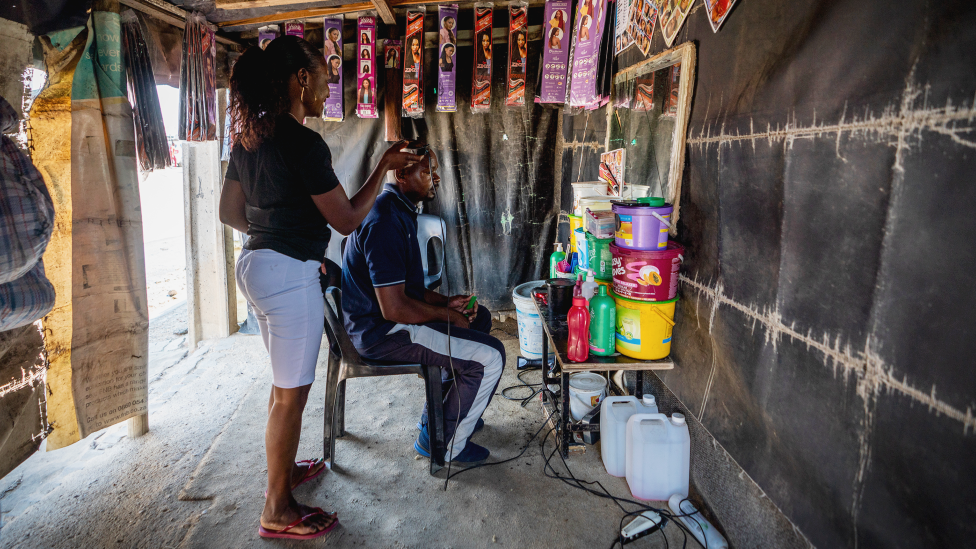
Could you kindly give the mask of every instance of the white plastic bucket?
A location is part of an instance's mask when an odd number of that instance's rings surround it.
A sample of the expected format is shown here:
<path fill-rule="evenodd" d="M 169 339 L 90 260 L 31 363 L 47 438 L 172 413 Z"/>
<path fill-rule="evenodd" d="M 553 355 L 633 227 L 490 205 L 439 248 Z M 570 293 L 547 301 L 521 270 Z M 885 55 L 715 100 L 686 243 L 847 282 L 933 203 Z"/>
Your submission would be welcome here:
<path fill-rule="evenodd" d="M 650 186 L 646 185 L 630 184 L 625 184 L 621 190 L 622 197 L 628 199 L 635 199 L 649 196 Z"/>
<path fill-rule="evenodd" d="M 573 420 L 579 421 L 602 401 L 606 395 L 607 381 L 604 377 L 592 372 L 580 372 L 571 375 L 569 381 L 570 403 L 570 409 Z"/>
<path fill-rule="evenodd" d="M 537 313 L 531 293 L 534 288 L 545 285 L 545 280 L 538 280 L 521 284 L 514 289 L 512 295 L 516 310 L 520 349 L 522 355 L 528 359 L 542 359 L 542 352 L 543 327 L 541 319 Z"/>
<path fill-rule="evenodd" d="M 581 216 L 583 211 L 580 205 L 580 199 L 586 197 L 606 195 L 606 185 L 598 181 L 592 181 L 588 182 L 584 182 L 572 183 L 573 191 L 573 211 L 574 215 Z"/>

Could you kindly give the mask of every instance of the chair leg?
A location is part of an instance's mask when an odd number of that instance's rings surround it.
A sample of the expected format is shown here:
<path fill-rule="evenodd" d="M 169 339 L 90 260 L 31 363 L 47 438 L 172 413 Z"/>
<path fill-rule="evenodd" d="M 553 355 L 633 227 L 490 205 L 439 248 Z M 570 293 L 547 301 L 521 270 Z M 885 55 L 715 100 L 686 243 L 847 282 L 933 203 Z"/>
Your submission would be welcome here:
<path fill-rule="evenodd" d="M 428 413 L 428 431 L 431 447 L 430 474 L 435 475 L 444 465 L 445 449 L 446 445 L 445 441 L 444 422 L 443 400 L 441 382 L 441 369 L 436 366 L 428 366 L 424 366 Z"/>
<path fill-rule="evenodd" d="M 339 373 L 340 367 L 338 359 L 335 355 L 330 352 L 328 362 L 325 399 L 324 412 L 324 447 L 323 451 L 324 459 L 330 469 L 334 466 L 336 422 L 336 416 L 335 412 L 339 379 Z"/>
<path fill-rule="evenodd" d="M 345 426 L 345 399 L 346 380 L 344 379 L 338 382 L 338 387 L 336 399 L 336 407 L 337 427 L 336 436 L 340 438 L 346 435 Z"/>

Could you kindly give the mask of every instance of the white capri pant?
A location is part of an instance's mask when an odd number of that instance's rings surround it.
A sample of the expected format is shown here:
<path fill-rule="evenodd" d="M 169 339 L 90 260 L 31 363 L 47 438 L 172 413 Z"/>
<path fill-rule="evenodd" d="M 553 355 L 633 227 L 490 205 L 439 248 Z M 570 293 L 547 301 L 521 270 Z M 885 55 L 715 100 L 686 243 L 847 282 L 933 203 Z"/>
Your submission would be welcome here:
<path fill-rule="evenodd" d="M 311 384 L 315 378 L 315 369 L 324 331 L 324 299 L 319 280 L 320 262 L 300 261 L 268 249 L 255 250 L 243 250 L 236 264 L 236 280 L 241 292 L 251 304 L 258 322 L 262 338 L 271 359 L 274 386 L 280 388 L 294 388 Z"/>

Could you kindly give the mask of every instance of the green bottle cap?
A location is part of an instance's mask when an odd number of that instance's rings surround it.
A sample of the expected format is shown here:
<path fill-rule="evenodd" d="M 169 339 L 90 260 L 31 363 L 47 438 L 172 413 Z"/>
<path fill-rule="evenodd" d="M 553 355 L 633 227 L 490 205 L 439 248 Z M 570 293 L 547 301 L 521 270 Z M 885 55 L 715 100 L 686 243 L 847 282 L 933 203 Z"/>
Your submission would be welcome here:
<path fill-rule="evenodd" d="M 607 296 L 607 288 L 606 286 L 601 284 L 600 286 L 599 284 L 599 295 L 602 296 Z"/>
<path fill-rule="evenodd" d="M 663 197 L 639 197 L 637 201 L 648 206 L 655 207 L 663 207 L 666 205 L 665 201 Z"/>

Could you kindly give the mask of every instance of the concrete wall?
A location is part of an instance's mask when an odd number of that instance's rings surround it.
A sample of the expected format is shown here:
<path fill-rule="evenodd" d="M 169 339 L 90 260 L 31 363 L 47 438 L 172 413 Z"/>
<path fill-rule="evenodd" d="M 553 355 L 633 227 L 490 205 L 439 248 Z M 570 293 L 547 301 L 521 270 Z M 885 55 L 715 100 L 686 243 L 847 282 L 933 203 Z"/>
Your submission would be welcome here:
<path fill-rule="evenodd" d="M 32 46 L 34 37 L 30 34 L 26 26 L 4 19 L 0 19 L 0 63 L 0 94 L 20 113 L 24 93 L 23 72 L 32 62 Z"/>

